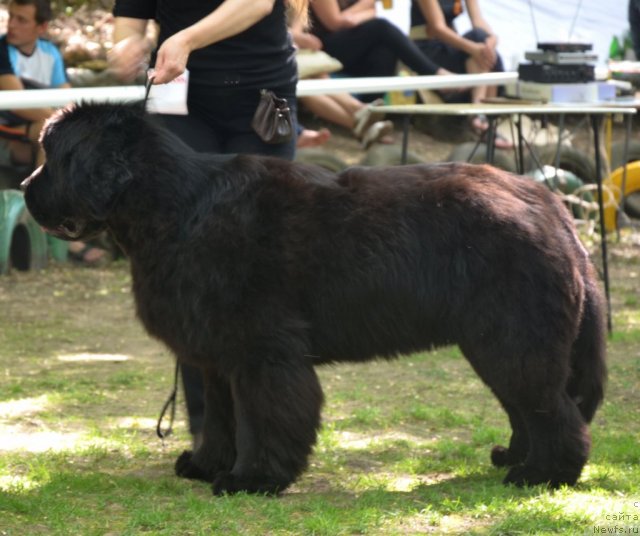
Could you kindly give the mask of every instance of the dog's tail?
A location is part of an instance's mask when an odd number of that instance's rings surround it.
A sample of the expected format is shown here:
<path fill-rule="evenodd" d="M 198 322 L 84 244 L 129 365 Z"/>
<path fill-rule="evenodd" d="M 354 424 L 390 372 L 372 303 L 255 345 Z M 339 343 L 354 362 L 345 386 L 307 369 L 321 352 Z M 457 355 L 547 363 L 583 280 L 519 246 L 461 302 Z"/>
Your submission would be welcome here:
<path fill-rule="evenodd" d="M 606 348 L 606 315 L 605 302 L 594 278 L 587 278 L 584 307 L 578 335 L 573 344 L 571 355 L 571 374 L 566 391 L 576 403 L 585 421 L 589 423 L 592 419 L 603 398 L 607 372 L 605 360 Z"/>

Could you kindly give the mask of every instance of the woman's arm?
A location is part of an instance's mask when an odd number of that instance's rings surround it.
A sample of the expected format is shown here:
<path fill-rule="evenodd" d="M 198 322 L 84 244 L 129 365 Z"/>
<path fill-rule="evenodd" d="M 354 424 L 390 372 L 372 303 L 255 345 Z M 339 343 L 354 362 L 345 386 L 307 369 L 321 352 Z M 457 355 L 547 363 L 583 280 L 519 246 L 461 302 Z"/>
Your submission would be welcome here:
<path fill-rule="evenodd" d="M 474 43 L 465 39 L 447 25 L 444 14 L 439 4 L 438 0 L 417 0 L 426 22 L 426 30 L 428 38 L 437 39 L 451 46 L 468 54 L 472 54 Z"/>
<path fill-rule="evenodd" d="M 439 4 L 438 0 L 418 0 L 419 5 L 426 21 L 426 31 L 429 38 L 437 39 L 455 48 L 464 52 L 473 58 L 485 70 L 490 70 L 493 66 L 495 62 L 495 52 L 490 47 L 483 43 L 479 43 L 466 39 L 448 26 L 443 12 Z M 479 11 L 476 3 L 474 7 L 476 15 Z"/>
<path fill-rule="evenodd" d="M 499 40 L 488 23 L 484 18 L 481 12 L 479 4 L 477 0 L 465 0 L 465 2 L 467 9 L 473 28 L 479 28 L 485 31 L 489 37 L 487 38 L 486 43 L 491 49 L 495 51 Z"/>
<path fill-rule="evenodd" d="M 53 108 L 39 108 L 37 109 L 20 109 L 10 110 L 11 112 L 28 121 L 38 121 L 47 119 L 53 112 Z M 24 86 L 18 77 L 13 74 L 4 74 L 0 76 L 0 90 L 25 90 Z"/>
<path fill-rule="evenodd" d="M 337 0 L 311 0 L 310 5 L 315 15 L 325 28 L 332 32 L 353 27 L 375 17 L 375 9 L 369 0 L 361 0 L 346 10 L 341 11 Z M 371 4 L 369 9 L 366 4 Z"/>
<path fill-rule="evenodd" d="M 465 0 L 467 11 L 472 24 L 472 28 L 479 28 L 485 31 L 488 35 L 493 36 L 493 31 L 487 22 L 482 15 L 479 4 L 477 0 Z"/>
<path fill-rule="evenodd" d="M 201 20 L 168 38 L 161 46 L 157 54 L 154 77 L 154 83 L 162 84 L 170 81 L 185 71 L 188 57 L 191 52 L 240 33 L 268 15 L 272 10 L 276 0 L 225 0 L 219 7 Z"/>
<path fill-rule="evenodd" d="M 146 37 L 147 26 L 149 21 L 145 19 L 140 19 L 117 16 L 114 20 L 114 28 L 113 33 L 114 45 L 110 52 L 108 57 L 110 68 L 118 79 L 126 81 L 131 81 L 137 76 L 141 69 L 142 65 L 153 45 Z"/>

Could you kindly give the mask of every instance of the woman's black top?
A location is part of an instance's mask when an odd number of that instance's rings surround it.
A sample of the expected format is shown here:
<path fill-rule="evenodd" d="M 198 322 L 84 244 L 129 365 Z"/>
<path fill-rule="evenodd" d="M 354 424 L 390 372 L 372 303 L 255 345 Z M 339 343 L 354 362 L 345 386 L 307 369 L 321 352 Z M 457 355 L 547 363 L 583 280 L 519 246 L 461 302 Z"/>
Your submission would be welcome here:
<path fill-rule="evenodd" d="M 438 0 L 443 13 L 447 26 L 453 29 L 454 27 L 454 19 L 463 12 L 462 0 Z M 411 3 L 411 26 L 425 25 L 426 21 L 418 2 L 414 0 Z"/>
<path fill-rule="evenodd" d="M 190 83 L 215 87 L 261 88 L 274 87 L 295 82 L 297 75 L 294 50 L 287 28 L 284 0 L 276 0 L 272 12 L 252 26 L 241 33 L 192 52 L 188 58 L 187 68 L 190 72 Z M 144 19 L 154 19 L 158 24 L 160 29 L 158 47 L 169 37 L 204 18 L 222 4 L 224 0 L 116 0 L 113 12 L 114 16 Z"/>

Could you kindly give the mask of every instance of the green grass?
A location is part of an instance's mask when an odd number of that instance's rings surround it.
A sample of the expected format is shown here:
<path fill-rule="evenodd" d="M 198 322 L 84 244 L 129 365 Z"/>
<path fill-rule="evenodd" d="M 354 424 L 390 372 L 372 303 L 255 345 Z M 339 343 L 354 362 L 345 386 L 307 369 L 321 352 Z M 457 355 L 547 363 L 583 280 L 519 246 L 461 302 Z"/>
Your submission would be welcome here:
<path fill-rule="evenodd" d="M 479 534 L 595 534 L 601 528 L 625 527 L 638 534 L 640 521 L 618 515 L 640 516 L 640 320 L 638 279 L 630 279 L 627 271 L 639 269 L 628 261 L 614 281 L 614 332 L 609 342 L 610 378 L 605 402 L 592 425 L 593 452 L 577 486 L 553 491 L 540 487 L 521 489 L 501 485 L 504 471 L 492 467 L 488 459 L 491 446 L 508 441 L 509 427 L 503 411 L 455 348 L 409 356 L 396 362 L 326 367 L 319 372 L 326 396 L 322 429 L 308 471 L 280 498 L 243 495 L 214 498 L 207 485 L 173 477 L 173 461 L 189 443 L 180 400 L 175 436 L 162 443 L 155 436 L 155 419 L 172 383 L 172 362 L 168 353 L 144 334 L 133 318 L 126 266 L 117 264 L 100 271 L 54 268 L 42 274 L 19 274 L 0 279 L 0 376 L 0 535 L 224 535 Z"/>

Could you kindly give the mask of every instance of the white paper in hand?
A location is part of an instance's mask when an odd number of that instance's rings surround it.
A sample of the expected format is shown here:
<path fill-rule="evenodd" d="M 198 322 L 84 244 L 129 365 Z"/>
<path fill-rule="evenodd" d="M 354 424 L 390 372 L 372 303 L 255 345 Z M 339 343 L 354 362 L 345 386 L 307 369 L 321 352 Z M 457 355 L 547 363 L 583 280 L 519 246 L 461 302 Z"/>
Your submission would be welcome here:
<path fill-rule="evenodd" d="M 147 111 L 151 113 L 169 114 L 176 115 L 188 115 L 187 102 L 187 92 L 189 76 L 189 71 L 185 69 L 185 72 L 170 82 L 165 84 L 152 85 L 149 93 L 149 97 L 147 103 Z"/>

